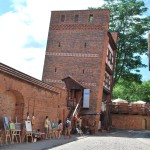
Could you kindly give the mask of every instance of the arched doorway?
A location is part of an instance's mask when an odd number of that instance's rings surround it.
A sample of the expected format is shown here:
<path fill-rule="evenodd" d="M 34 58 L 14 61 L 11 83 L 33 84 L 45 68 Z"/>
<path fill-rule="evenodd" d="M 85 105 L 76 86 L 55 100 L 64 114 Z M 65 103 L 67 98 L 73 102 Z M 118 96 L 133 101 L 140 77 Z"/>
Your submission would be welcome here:
<path fill-rule="evenodd" d="M 23 97 L 21 93 L 19 91 L 13 90 L 8 90 L 6 91 L 0 95 L 1 96 L 0 111 L 0 116 L 1 120 L 4 116 L 7 116 L 9 120 L 14 121 L 12 122 L 17 122 L 15 121 L 22 123 L 23 119 L 24 103 Z"/>

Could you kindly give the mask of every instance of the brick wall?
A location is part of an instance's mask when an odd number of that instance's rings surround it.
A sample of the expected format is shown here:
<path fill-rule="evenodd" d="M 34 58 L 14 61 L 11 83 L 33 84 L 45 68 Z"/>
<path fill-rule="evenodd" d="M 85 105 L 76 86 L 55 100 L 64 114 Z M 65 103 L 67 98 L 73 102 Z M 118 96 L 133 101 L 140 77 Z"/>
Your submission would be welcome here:
<path fill-rule="evenodd" d="M 61 80 L 62 79 L 68 77 L 66 76 L 71 76 L 78 81 L 87 88 L 91 89 L 90 105 L 90 109 L 86 111 L 97 112 L 101 112 L 100 108 L 102 99 L 103 91 L 103 83 L 104 79 L 105 67 L 109 38 L 107 34 L 108 30 L 109 18 L 110 13 L 109 10 L 83 10 L 81 11 L 53 11 L 51 14 L 51 18 L 48 37 L 47 43 L 47 47 L 45 56 L 45 60 L 42 80 L 50 85 L 65 86 Z M 92 116 L 88 119 L 96 119 L 98 126 L 99 117 Z M 91 22 L 90 20 L 93 16 L 93 21 Z"/>
<path fill-rule="evenodd" d="M 48 86 L 44 83 L 31 77 L 16 71 L 15 71 L 14 75 L 5 73 L 3 71 L 0 75 L 0 125 L 3 126 L 3 124 L 2 120 L 4 116 L 6 116 L 14 122 L 16 121 L 16 117 L 17 117 L 17 121 L 23 123 L 23 125 L 27 117 L 27 112 L 29 112 L 31 119 L 34 112 L 35 117 L 33 128 L 35 130 L 39 128 L 43 131 L 43 128 L 45 116 L 49 116 L 50 120 L 55 121 L 59 119 L 64 120 L 68 114 L 68 110 L 66 104 L 66 93 L 64 89 Z M 20 76 L 16 77 L 18 74 L 22 74 Z M 21 80 L 21 76 L 24 76 L 24 80 L 23 77 Z M 38 83 L 32 83 L 34 82 L 32 81 L 36 82 Z M 29 79 L 29 82 L 26 80 Z M 10 70 L 13 71 L 13 69 Z"/>
<path fill-rule="evenodd" d="M 112 126 L 118 129 L 123 129 L 138 130 L 150 130 L 150 118 L 149 116 L 135 115 L 118 114 L 112 114 Z"/>

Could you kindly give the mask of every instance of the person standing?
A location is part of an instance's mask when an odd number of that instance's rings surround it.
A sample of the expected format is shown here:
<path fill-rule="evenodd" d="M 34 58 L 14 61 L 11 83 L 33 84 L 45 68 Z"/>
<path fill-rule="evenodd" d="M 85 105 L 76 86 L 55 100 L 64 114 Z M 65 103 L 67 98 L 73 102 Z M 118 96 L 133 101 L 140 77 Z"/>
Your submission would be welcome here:
<path fill-rule="evenodd" d="M 81 130 L 82 126 L 82 118 L 80 116 L 78 120 L 79 129 Z"/>
<path fill-rule="evenodd" d="M 63 129 L 63 125 L 61 120 L 59 120 L 58 123 L 58 127 L 57 134 L 58 132 L 57 137 L 59 139 L 60 139 Z"/>
<path fill-rule="evenodd" d="M 71 134 L 71 122 L 68 117 L 65 122 L 65 134 L 64 132 L 65 139 L 67 135 L 70 139 L 71 135 L 70 132 Z"/>
<path fill-rule="evenodd" d="M 48 139 L 49 126 L 49 120 L 47 115 L 44 122 L 45 134 L 45 139 Z"/>

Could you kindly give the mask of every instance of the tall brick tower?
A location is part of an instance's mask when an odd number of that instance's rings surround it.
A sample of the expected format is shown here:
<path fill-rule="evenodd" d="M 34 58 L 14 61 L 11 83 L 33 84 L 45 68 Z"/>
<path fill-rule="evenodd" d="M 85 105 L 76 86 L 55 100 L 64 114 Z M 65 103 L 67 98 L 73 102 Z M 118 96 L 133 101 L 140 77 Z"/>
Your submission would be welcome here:
<path fill-rule="evenodd" d="M 108 30 L 110 11 L 108 10 L 80 10 L 76 11 L 52 11 L 47 44 L 42 80 L 47 83 L 53 85 L 63 87 L 65 86 L 64 81 L 69 81 L 66 83 L 75 83 L 69 90 L 71 91 L 76 85 L 77 89 L 81 89 L 83 95 L 85 94 L 82 89 L 89 89 L 90 92 L 87 104 L 86 108 L 80 109 L 80 115 L 82 115 L 89 120 L 89 124 L 94 120 L 95 129 L 98 129 L 98 126 L 100 118 L 100 113 L 105 112 L 104 122 L 106 127 L 108 127 L 109 121 L 109 107 L 111 97 L 113 74 L 114 66 L 116 50 L 116 45 L 113 38 L 114 36 L 116 41 L 116 33 L 110 34 Z M 77 94 L 76 96 L 72 98 L 77 98 Z M 68 100 L 70 98 L 68 95 Z"/>

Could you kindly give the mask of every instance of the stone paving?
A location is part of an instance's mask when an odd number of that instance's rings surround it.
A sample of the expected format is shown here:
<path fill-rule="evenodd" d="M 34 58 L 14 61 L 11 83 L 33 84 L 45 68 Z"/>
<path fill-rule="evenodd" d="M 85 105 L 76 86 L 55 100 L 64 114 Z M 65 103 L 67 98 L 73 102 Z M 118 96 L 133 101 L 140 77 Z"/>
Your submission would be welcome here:
<path fill-rule="evenodd" d="M 63 137 L 60 139 L 59 140 L 55 139 L 45 140 L 39 141 L 35 143 L 31 143 L 25 144 L 27 143 L 16 144 L 4 145 L 0 147 L 0 150 L 50 150 L 48 149 L 57 150 L 150 150 L 150 131 L 143 131 L 125 130 L 112 130 L 110 133 L 106 132 L 101 133 L 101 132 L 95 135 L 82 135 L 84 136 L 72 135 L 73 136 L 69 139 L 64 139 Z"/>

